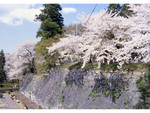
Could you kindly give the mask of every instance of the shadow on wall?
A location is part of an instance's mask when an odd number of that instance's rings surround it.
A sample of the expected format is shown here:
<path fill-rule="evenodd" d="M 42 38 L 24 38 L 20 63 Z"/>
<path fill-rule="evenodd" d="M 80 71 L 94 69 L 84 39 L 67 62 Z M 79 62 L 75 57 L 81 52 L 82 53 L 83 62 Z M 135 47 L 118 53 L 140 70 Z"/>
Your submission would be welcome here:
<path fill-rule="evenodd" d="M 129 83 L 127 82 L 130 81 L 125 79 L 125 74 L 119 72 L 115 72 L 111 73 L 109 78 L 106 78 L 106 76 L 104 76 L 102 72 L 101 72 L 98 78 L 95 79 L 95 83 L 92 90 L 92 93 L 96 94 L 97 96 L 101 94 L 99 93 L 102 92 L 105 96 L 106 97 L 110 96 L 110 97 L 115 104 L 117 98 L 118 99 L 121 95 L 123 90 L 124 91 L 125 91 L 125 87 L 127 87 Z"/>
<path fill-rule="evenodd" d="M 75 71 L 71 71 L 66 75 L 65 80 L 67 86 L 72 86 L 74 84 L 78 86 L 79 87 L 85 86 L 84 85 L 84 81 L 83 83 L 84 78 L 84 74 L 86 74 L 86 71 L 82 71 L 81 73 L 81 70 L 79 74 L 78 70 Z"/>
<path fill-rule="evenodd" d="M 93 87 L 92 85 L 91 94 L 89 94 L 95 96 L 100 96 L 100 92 L 101 93 L 105 95 L 105 97 L 111 96 L 110 97 L 115 104 L 116 100 L 117 99 L 121 96 L 123 90 L 124 91 L 125 91 L 125 87 L 127 87 L 129 83 L 129 79 L 128 81 L 125 77 L 125 74 L 124 74 L 120 72 L 115 72 L 111 73 L 109 77 L 107 78 L 101 71 L 99 76 L 98 74 L 98 77 L 94 79 L 95 83 Z M 84 85 L 84 81 L 83 83 L 84 77 L 84 76 L 85 72 L 87 71 L 83 72 L 84 74 L 80 73 L 77 72 L 77 70 L 73 72 L 71 71 L 66 75 L 65 80 L 67 86 L 72 86 L 74 84 L 78 86 L 79 87 L 83 87 Z"/>

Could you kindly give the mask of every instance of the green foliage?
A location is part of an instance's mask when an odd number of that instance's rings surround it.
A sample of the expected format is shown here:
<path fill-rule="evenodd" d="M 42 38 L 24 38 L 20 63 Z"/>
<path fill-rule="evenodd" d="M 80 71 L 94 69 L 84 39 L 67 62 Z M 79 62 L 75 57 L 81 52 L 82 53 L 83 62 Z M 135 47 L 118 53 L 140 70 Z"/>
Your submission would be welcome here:
<path fill-rule="evenodd" d="M 144 76 L 139 78 L 136 83 L 137 85 L 137 87 L 140 93 L 141 93 L 140 97 L 141 101 L 134 107 L 138 109 L 138 108 L 141 109 L 143 108 L 143 109 L 147 108 L 148 104 L 148 102 L 150 99 L 150 63 L 148 63 L 149 69 L 148 67 L 148 72 L 144 74 Z"/>
<path fill-rule="evenodd" d="M 93 62 L 91 63 L 87 63 L 85 67 L 83 68 L 86 69 L 98 70 L 98 63 L 97 62 Z"/>
<path fill-rule="evenodd" d="M 125 105 L 129 104 L 129 100 L 125 99 L 124 98 L 124 103 Z"/>
<path fill-rule="evenodd" d="M 118 13 L 121 9 L 121 8 L 120 4 L 108 4 L 110 5 L 106 8 L 108 8 L 107 11 L 109 14 L 112 9 L 112 13 L 116 13 L 114 12 Z"/>
<path fill-rule="evenodd" d="M 148 67 L 148 64 L 146 63 L 127 63 L 123 64 L 123 65 L 121 70 L 126 71 L 146 71 Z"/>
<path fill-rule="evenodd" d="M 112 13 L 118 13 L 118 16 L 122 16 L 123 17 L 128 18 L 128 16 L 136 15 L 134 14 L 136 13 L 131 10 L 129 10 L 130 6 L 129 8 L 128 4 L 123 4 L 122 6 L 119 4 L 109 4 L 109 6 L 107 8 L 107 13 L 110 13 L 112 10 Z"/>
<path fill-rule="evenodd" d="M 62 28 L 63 26 L 63 20 L 64 20 L 60 12 L 58 12 L 62 10 L 62 9 L 60 5 L 58 4 L 44 4 L 44 6 L 43 4 L 44 8 L 45 9 L 41 10 L 41 14 L 37 15 L 36 16 L 36 21 L 40 21 L 42 22 L 40 27 L 37 33 L 37 36 L 35 37 L 42 37 L 42 39 L 55 38 L 53 37 L 57 34 L 62 34 L 63 32 Z"/>
<path fill-rule="evenodd" d="M 4 84 L 5 83 L 1 84 L 1 88 L 13 88 L 16 84 L 16 87 L 19 87 L 21 85 L 18 83 L 6 83 Z"/>
<path fill-rule="evenodd" d="M 53 39 L 44 39 L 38 42 L 35 46 L 36 58 L 38 58 L 40 56 L 45 56 L 45 58 L 48 54 L 48 49 L 45 48 L 48 47 L 52 46 L 52 44 L 57 42 L 60 40 L 55 38 Z"/>
<path fill-rule="evenodd" d="M 98 66 L 97 62 L 92 62 L 94 63 L 87 63 L 85 67 L 82 69 L 88 69 L 86 70 L 90 69 L 94 70 L 98 70 Z M 83 63 L 81 62 L 77 63 L 75 63 L 72 65 L 67 68 L 69 69 L 81 69 L 81 67 Z"/>
<path fill-rule="evenodd" d="M 0 98 L 3 98 L 3 94 L 0 93 Z"/>
<path fill-rule="evenodd" d="M 142 71 L 140 72 L 144 71 L 143 72 L 147 70 L 148 66 L 148 64 L 146 63 L 127 63 L 123 64 L 122 68 L 120 69 L 117 68 L 118 63 L 111 63 L 109 64 L 102 64 L 100 70 L 111 71 L 117 71 L 115 70 L 124 71 Z"/>
<path fill-rule="evenodd" d="M 53 37 L 57 34 L 61 34 L 62 32 L 62 30 L 56 22 L 51 22 L 50 19 L 48 19 L 44 21 L 41 25 L 40 29 L 37 33 L 37 37 L 43 37 L 47 39 L 51 37 Z"/>
<path fill-rule="evenodd" d="M 127 81 L 123 79 L 124 75 L 125 74 L 119 73 L 118 73 L 111 75 L 111 77 L 110 78 L 106 78 L 102 73 L 100 78 L 96 78 L 95 81 L 95 83 L 93 87 L 92 91 L 90 95 L 96 95 L 101 92 L 105 95 L 105 97 L 111 96 L 110 97 L 112 100 L 112 102 L 116 102 L 116 98 L 117 100 L 121 95 L 121 91 L 125 89 L 124 88 L 128 83 Z"/>
<path fill-rule="evenodd" d="M 105 97 L 108 97 L 110 92 L 107 91 L 104 93 Z"/>
<path fill-rule="evenodd" d="M 149 109 L 148 105 L 144 104 L 140 101 L 141 102 L 139 102 L 133 107 L 136 109 Z"/>
<path fill-rule="evenodd" d="M 121 91 L 118 89 L 115 90 L 115 95 L 113 95 L 117 98 L 119 98 L 121 95 Z"/>
<path fill-rule="evenodd" d="M 109 64 L 102 64 L 100 70 L 110 71 L 114 71 L 118 70 L 117 65 L 119 64 L 117 63 L 111 63 Z"/>
<path fill-rule="evenodd" d="M 93 95 L 91 96 L 95 97 L 95 93 L 93 89 L 91 89 L 90 94 L 90 96 Z"/>
<path fill-rule="evenodd" d="M 131 10 L 129 10 L 130 6 L 129 8 L 128 4 L 123 4 L 121 8 L 121 11 L 119 15 L 124 17 L 127 18 L 129 17 L 127 16 L 132 16 L 136 14 L 136 13 Z"/>
<path fill-rule="evenodd" d="M 78 102 L 75 106 L 76 110 L 78 106 Z"/>
<path fill-rule="evenodd" d="M 67 69 L 71 69 L 69 70 L 74 69 L 81 69 L 82 63 L 83 62 L 78 62 L 80 63 L 77 63 L 73 65 L 72 65 Z"/>
<path fill-rule="evenodd" d="M 126 104 L 125 109 L 129 109 L 127 105 Z"/>
<path fill-rule="evenodd" d="M 120 69 L 117 68 L 118 63 L 114 63 L 106 64 L 105 63 L 101 65 L 101 68 L 98 68 L 98 66 L 97 62 L 93 62 L 91 63 L 87 63 L 85 67 L 83 68 L 88 70 L 92 69 L 90 70 L 97 70 L 112 71 L 117 71 L 115 70 L 122 71 L 138 71 L 143 72 L 147 70 L 148 66 L 148 64 L 146 63 L 127 63 L 123 64 L 122 68 Z M 81 69 L 82 63 L 82 62 L 77 63 L 73 62 L 69 63 L 62 64 L 56 67 L 58 68 L 62 68 L 75 69 Z"/>
<path fill-rule="evenodd" d="M 55 62 L 58 57 L 58 53 L 57 53 L 52 56 L 48 53 L 48 49 L 45 48 L 53 45 L 52 44 L 57 42 L 60 40 L 55 38 L 53 39 L 44 39 L 39 42 L 35 45 L 35 48 L 36 56 L 35 56 L 37 60 L 36 59 L 37 63 L 36 66 L 37 72 L 45 71 L 50 68 L 54 66 L 55 66 Z"/>
<path fill-rule="evenodd" d="M 4 69 L 5 63 L 5 58 L 4 51 L 2 49 L 0 52 L 0 83 L 2 83 L 5 79 L 6 81 L 6 74 Z"/>
<path fill-rule="evenodd" d="M 64 102 L 65 96 L 64 97 L 63 91 L 61 91 L 60 98 L 62 102 Z"/>
<path fill-rule="evenodd" d="M 43 75 L 44 78 L 47 78 L 49 76 L 47 75 Z"/>
<path fill-rule="evenodd" d="M 61 84 L 59 81 L 57 84 L 60 88 Z"/>
<path fill-rule="evenodd" d="M 34 74 L 35 76 L 44 77 L 42 78 L 47 78 L 48 76 L 49 75 L 41 74 Z"/>
<path fill-rule="evenodd" d="M 57 66 L 57 68 L 69 68 L 71 66 L 77 64 L 74 62 L 70 62 L 72 63 L 65 63 Z"/>
<path fill-rule="evenodd" d="M 61 86 L 61 82 L 60 81 L 56 81 L 55 83 L 56 87 L 60 87 Z"/>
<path fill-rule="evenodd" d="M 117 109 L 120 109 L 120 105 L 117 105 Z"/>
<path fill-rule="evenodd" d="M 61 68 L 67 68 L 71 70 L 72 69 L 81 69 L 81 67 L 83 63 L 81 62 L 77 63 L 73 62 L 69 63 L 62 64 L 56 67 Z M 95 63 L 87 63 L 85 67 L 83 68 L 86 69 L 90 69 L 97 70 L 98 68 L 97 69 L 98 65 L 97 62 L 93 62 Z"/>
<path fill-rule="evenodd" d="M 20 87 L 20 83 L 18 79 L 14 79 L 14 80 L 7 81 L 7 83 L 4 83 L 0 84 L 0 88 L 13 88 L 16 84 L 16 87 Z"/>

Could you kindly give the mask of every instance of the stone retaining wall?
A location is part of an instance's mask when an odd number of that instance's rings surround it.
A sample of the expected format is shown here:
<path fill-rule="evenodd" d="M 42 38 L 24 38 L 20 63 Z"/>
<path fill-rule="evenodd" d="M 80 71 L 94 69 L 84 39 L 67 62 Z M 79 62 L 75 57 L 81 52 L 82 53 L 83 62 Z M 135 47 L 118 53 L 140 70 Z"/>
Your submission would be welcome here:
<path fill-rule="evenodd" d="M 21 93 L 23 94 L 34 102 L 46 109 L 106 109 L 104 108 L 109 109 L 109 108 L 116 109 L 123 109 L 128 108 L 132 109 L 134 105 L 138 102 L 139 93 L 137 88 L 136 85 L 136 80 L 144 73 L 137 72 L 131 73 L 115 72 L 111 72 L 107 73 L 103 71 L 97 70 L 99 71 L 87 70 L 79 70 L 57 69 L 51 69 L 51 70 L 48 75 L 42 76 L 44 77 L 29 74 L 25 76 L 22 82 L 20 89 Z M 118 92 L 116 94 L 116 91 L 120 91 Z M 113 91 L 113 93 L 110 92 Z"/>

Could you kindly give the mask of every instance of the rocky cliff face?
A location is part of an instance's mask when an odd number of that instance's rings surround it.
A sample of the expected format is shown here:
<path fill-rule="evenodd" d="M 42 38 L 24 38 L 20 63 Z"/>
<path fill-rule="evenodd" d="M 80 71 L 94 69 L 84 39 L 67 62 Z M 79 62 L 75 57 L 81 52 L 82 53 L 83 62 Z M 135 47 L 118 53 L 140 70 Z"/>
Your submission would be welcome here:
<path fill-rule="evenodd" d="M 133 108 L 133 107 L 138 101 L 139 94 L 137 90 L 136 83 L 136 81 L 142 73 L 137 72 L 133 73 L 113 72 L 111 72 L 107 73 L 103 71 L 83 70 L 79 70 L 57 69 L 51 69 L 51 70 L 48 75 L 42 76 L 44 77 L 29 74 L 25 76 L 22 82 L 20 89 L 21 93 L 36 103 L 47 109 L 62 109 L 60 108 L 67 109 L 98 109 L 111 108 L 115 109 L 119 108 L 123 109 L 128 108 Z"/>

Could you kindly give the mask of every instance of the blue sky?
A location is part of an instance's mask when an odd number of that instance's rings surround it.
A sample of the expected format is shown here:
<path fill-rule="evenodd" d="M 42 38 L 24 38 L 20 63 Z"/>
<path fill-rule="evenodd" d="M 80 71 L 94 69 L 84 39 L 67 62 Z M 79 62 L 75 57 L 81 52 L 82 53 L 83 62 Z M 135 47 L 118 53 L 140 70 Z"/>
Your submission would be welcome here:
<path fill-rule="evenodd" d="M 14 51 L 17 44 L 21 43 L 26 40 L 34 40 L 36 43 L 42 39 L 40 38 L 36 38 L 36 33 L 39 27 L 40 27 L 40 23 L 38 22 L 34 22 L 35 13 L 36 14 L 40 12 L 39 9 L 43 7 L 42 4 L 31 4 L 33 5 L 27 4 L 4 4 L 6 5 L 0 4 L 0 50 L 3 49 L 5 53 L 11 53 Z M 63 9 L 61 12 L 63 17 L 64 17 L 64 24 L 67 25 L 71 24 L 75 21 L 80 21 L 76 18 L 77 16 L 77 15 L 82 13 L 83 12 L 89 15 L 95 6 L 95 4 L 60 4 Z M 101 9 L 107 8 L 108 4 L 98 4 L 94 12 L 100 12 Z"/>

